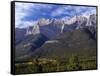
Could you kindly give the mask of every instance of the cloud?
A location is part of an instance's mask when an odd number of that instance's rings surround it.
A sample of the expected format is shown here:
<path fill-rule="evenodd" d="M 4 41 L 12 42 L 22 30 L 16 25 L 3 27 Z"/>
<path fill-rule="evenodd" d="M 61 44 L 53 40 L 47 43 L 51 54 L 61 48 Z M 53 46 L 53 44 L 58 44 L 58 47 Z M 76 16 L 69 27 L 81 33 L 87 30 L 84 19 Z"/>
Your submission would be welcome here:
<path fill-rule="evenodd" d="M 20 26 L 16 26 L 16 28 L 25 28 L 29 26 L 33 26 L 37 24 L 37 21 L 21 21 L 20 24 Z"/>
<path fill-rule="evenodd" d="M 64 8 L 60 8 L 56 9 L 56 10 L 52 12 L 51 16 L 55 17 L 60 15 L 64 13 L 65 9 L 64 11 Z"/>
<path fill-rule="evenodd" d="M 75 6 L 65 5 L 61 7 L 56 9 L 56 10 L 52 12 L 51 16 L 56 17 L 62 15 L 68 16 L 66 15 L 71 16 L 80 15 L 84 14 L 88 15 L 91 14 L 96 13 L 96 7 L 92 7 L 84 6 Z"/>
<path fill-rule="evenodd" d="M 43 10 L 41 9 L 51 9 L 52 7 L 45 4 L 38 4 L 28 3 L 24 3 L 16 2 L 15 5 L 15 26 L 18 27 L 23 27 L 21 26 L 26 27 L 28 26 L 34 22 L 34 19 L 27 20 L 28 18 L 32 18 L 30 17 L 33 16 L 33 13 L 36 18 L 40 13 L 42 14 L 40 15 L 46 15 L 46 13 L 45 12 L 40 12 Z M 32 20 L 33 20 L 33 21 L 32 22 Z"/>
<path fill-rule="evenodd" d="M 32 10 L 31 8 L 34 6 L 32 3 L 28 4 L 24 3 L 15 3 L 15 26 L 18 27 L 24 25 L 21 23 L 25 23 L 23 21 L 24 17 L 28 15 Z M 26 21 L 26 23 L 27 23 L 27 22 Z"/>
<path fill-rule="evenodd" d="M 91 14 L 96 13 L 96 7 L 81 6 L 77 6 L 65 5 L 60 5 L 46 4 L 41 4 L 37 3 L 39 4 L 33 3 L 28 3 L 16 2 L 15 5 L 15 26 L 17 27 L 21 27 L 19 28 L 30 26 L 36 22 L 39 18 L 49 18 L 47 19 L 52 18 L 61 18 L 66 19 L 72 17 L 76 15 L 87 15 Z"/>
<path fill-rule="evenodd" d="M 89 11 L 87 11 L 82 13 L 83 16 L 87 16 L 93 14 L 97 14 L 97 12 L 96 7 L 91 7 L 86 9 Z"/>

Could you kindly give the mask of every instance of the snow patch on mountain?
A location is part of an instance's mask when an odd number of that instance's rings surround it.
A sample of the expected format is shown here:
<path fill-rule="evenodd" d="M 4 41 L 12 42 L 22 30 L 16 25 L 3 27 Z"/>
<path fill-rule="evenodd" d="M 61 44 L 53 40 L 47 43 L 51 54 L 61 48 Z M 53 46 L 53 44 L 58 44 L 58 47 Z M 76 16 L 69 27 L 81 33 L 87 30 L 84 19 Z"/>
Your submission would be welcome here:
<path fill-rule="evenodd" d="M 96 14 L 91 14 L 93 15 L 85 16 L 87 15 L 83 16 L 76 16 L 69 18 L 55 19 L 48 19 L 42 18 L 37 21 L 38 22 L 32 25 L 34 26 L 30 26 L 27 28 L 26 35 L 30 35 L 31 34 L 35 35 L 40 33 L 45 35 L 46 37 L 51 38 L 56 35 L 64 32 L 65 31 L 69 30 L 67 29 L 71 30 L 72 28 L 72 30 L 86 27 L 87 26 L 91 26 L 96 27 Z"/>

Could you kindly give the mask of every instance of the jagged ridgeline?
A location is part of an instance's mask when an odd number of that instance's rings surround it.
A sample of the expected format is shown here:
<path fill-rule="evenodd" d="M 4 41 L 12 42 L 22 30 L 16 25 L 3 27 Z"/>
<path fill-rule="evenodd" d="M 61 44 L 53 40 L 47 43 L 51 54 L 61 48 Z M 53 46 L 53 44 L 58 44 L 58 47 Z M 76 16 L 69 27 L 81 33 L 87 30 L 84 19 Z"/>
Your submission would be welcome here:
<path fill-rule="evenodd" d="M 84 16 L 76 16 L 66 20 L 60 19 L 47 19 L 43 18 L 38 20 L 37 23 L 32 26 L 30 26 L 26 28 L 16 28 L 15 31 L 15 41 L 16 39 L 15 57 L 16 61 L 21 60 L 26 60 L 30 58 L 59 58 L 66 58 L 73 54 L 80 56 L 96 56 L 96 46 L 97 37 L 96 39 L 97 31 L 96 14 L 93 14 L 86 17 Z"/>

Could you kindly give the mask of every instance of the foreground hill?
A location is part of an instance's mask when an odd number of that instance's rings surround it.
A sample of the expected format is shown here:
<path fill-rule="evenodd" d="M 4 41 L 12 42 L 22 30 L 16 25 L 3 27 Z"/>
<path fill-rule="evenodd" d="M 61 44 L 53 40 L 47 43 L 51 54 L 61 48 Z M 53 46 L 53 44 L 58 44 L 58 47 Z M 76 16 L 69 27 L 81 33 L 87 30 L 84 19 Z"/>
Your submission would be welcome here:
<path fill-rule="evenodd" d="M 51 58 L 55 57 L 59 58 L 63 58 L 71 55 L 74 54 L 81 56 L 83 55 L 87 56 L 91 56 L 92 54 L 92 56 L 96 55 L 96 41 L 92 36 L 92 34 L 88 31 L 90 30 L 84 29 L 79 29 L 77 30 L 76 30 L 72 32 L 68 32 L 61 34 L 54 39 L 55 40 L 48 41 L 42 45 L 43 46 L 39 48 L 34 51 L 33 56 L 34 57 L 40 57 L 40 58 L 42 57 L 47 58 Z"/>
<path fill-rule="evenodd" d="M 68 32 L 62 33 L 56 36 L 54 39 L 48 40 L 48 38 L 41 34 L 35 35 L 36 36 L 31 35 L 27 36 L 20 44 L 16 46 L 16 59 L 35 58 L 64 58 L 69 56 L 73 54 L 81 56 L 83 55 L 84 56 L 95 56 L 96 54 L 96 50 L 97 50 L 96 46 L 96 42 L 95 35 L 94 36 L 90 30 L 86 28 L 81 28 L 83 29 L 78 29 L 71 32 Z"/>

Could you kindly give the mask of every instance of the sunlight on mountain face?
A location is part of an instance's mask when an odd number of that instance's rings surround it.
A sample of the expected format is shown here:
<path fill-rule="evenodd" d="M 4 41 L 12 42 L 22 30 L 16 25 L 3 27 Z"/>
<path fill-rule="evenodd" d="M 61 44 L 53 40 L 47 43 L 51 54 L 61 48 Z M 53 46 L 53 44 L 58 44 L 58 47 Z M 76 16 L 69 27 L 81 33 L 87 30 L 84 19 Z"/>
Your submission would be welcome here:
<path fill-rule="evenodd" d="M 50 39 L 59 34 L 65 32 L 71 31 L 76 29 L 83 28 L 90 26 L 92 26 L 96 28 L 96 15 L 94 14 L 90 15 L 88 17 L 80 16 L 76 16 L 67 20 L 55 19 L 50 19 L 52 20 L 43 18 L 38 20 L 37 23 L 33 24 L 33 25 L 26 27 L 28 28 L 23 28 L 26 29 L 26 35 L 31 35 L 32 34 L 33 35 L 40 34 L 40 33 L 44 35 Z"/>

